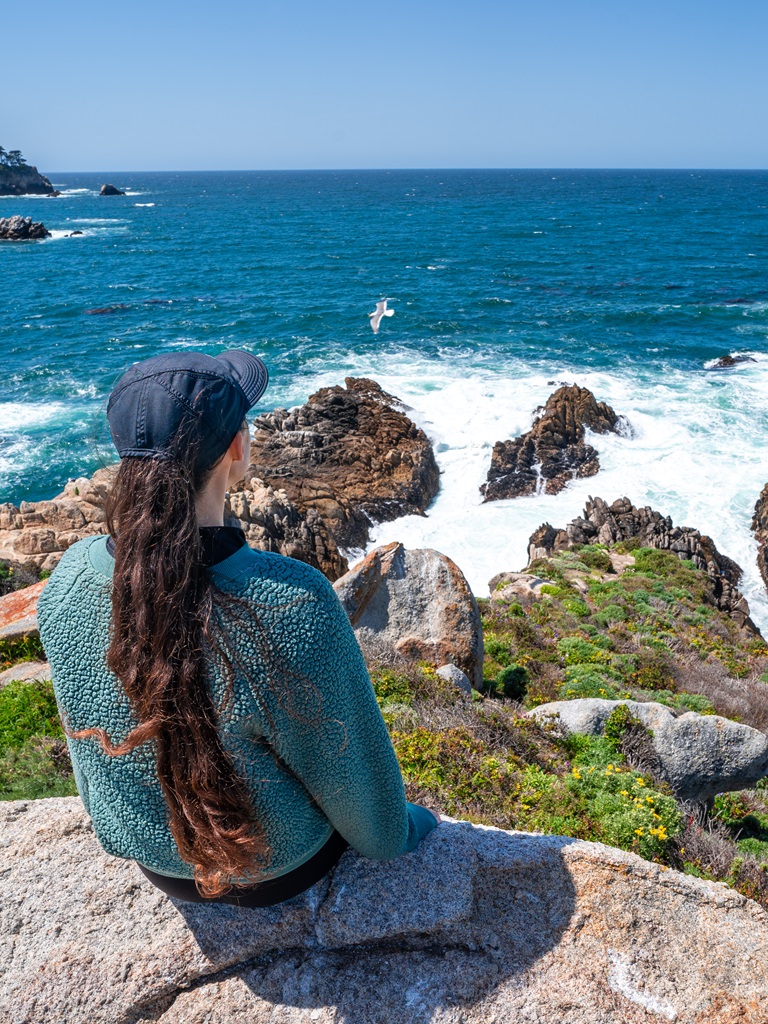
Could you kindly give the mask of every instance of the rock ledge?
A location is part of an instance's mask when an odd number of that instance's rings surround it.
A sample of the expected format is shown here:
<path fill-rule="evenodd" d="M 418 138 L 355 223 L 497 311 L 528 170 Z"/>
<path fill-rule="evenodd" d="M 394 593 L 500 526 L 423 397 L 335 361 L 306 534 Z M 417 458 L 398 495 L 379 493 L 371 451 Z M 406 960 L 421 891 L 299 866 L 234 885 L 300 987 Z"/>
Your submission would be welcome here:
<path fill-rule="evenodd" d="M 768 916 L 758 905 L 722 885 L 691 878 L 616 849 L 559 837 L 514 833 L 447 820 L 410 855 L 390 862 L 369 862 L 348 851 L 330 877 L 283 906 L 256 911 L 175 902 L 153 888 L 132 863 L 102 853 L 78 797 L 0 804 L 0 850 L 3 891 L 0 918 L 0 1019 L 18 1024 L 236 1024 L 310 1024 L 401 1024 L 405 1021 L 481 1024 L 513 1020 L 517 1024 L 758 1024 L 768 1019 Z"/>

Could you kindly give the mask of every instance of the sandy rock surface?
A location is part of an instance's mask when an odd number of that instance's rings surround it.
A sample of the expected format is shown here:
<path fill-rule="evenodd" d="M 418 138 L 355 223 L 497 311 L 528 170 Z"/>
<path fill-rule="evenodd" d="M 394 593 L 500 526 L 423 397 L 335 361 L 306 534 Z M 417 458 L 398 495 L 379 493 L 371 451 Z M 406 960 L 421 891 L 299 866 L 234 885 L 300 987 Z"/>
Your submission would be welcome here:
<path fill-rule="evenodd" d="M 425 660 L 437 667 L 450 663 L 464 672 L 476 689 L 482 689 L 483 642 L 480 615 L 476 601 L 462 572 L 449 557 L 430 549 L 406 549 L 398 541 L 375 549 L 334 584 L 334 588 L 353 626 L 359 643 L 368 662 L 390 665 Z"/>
<path fill-rule="evenodd" d="M 348 851 L 331 876 L 282 907 L 259 910 L 201 906 L 173 901 L 152 887 L 133 864 L 102 853 L 78 797 L 0 804 L 0 869 L 4 883 L 0 912 L 0 1019 L 9 1024 L 295 1024 L 314 1021 L 354 1024 L 437 1022 L 447 1024 L 647 1024 L 763 1024 L 768 1018 L 768 916 L 759 906 L 720 884 L 701 881 L 598 844 L 445 822 L 410 855 L 391 862 L 369 862 Z"/>

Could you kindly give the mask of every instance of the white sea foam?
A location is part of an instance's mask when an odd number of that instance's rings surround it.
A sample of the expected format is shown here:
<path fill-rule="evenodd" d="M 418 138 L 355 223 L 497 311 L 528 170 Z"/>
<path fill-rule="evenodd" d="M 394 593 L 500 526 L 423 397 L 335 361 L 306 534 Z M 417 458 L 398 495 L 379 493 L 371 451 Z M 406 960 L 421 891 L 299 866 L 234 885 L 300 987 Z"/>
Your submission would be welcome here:
<path fill-rule="evenodd" d="M 145 208 L 154 207 L 156 203 L 136 203 L 135 202 L 134 207 L 141 208 Z"/>
<path fill-rule="evenodd" d="M 676 525 L 692 526 L 712 537 L 720 551 L 739 562 L 745 572 L 741 584 L 756 623 L 768 628 L 768 600 L 755 563 L 756 547 L 750 526 L 755 501 L 768 478 L 768 449 L 763 442 L 768 424 L 768 362 L 747 363 L 738 375 L 671 371 L 662 376 L 657 368 L 641 377 L 612 372 L 577 373 L 565 364 L 537 374 L 524 364 L 509 365 L 504 375 L 462 366 L 454 353 L 451 362 L 427 363 L 398 352 L 397 370 L 384 375 L 380 366 L 350 353 L 343 372 L 373 377 L 411 407 L 410 415 L 432 440 L 441 474 L 440 491 L 425 517 L 412 516 L 376 525 L 369 548 L 398 539 L 410 547 L 433 547 L 446 553 L 462 568 L 476 594 L 486 596 L 488 579 L 500 571 L 521 569 L 527 562 L 527 538 L 544 521 L 560 528 L 581 513 L 590 494 L 610 500 L 626 495 L 638 506 L 648 505 L 671 517 Z M 560 495 L 540 495 L 483 504 L 479 488 L 486 476 L 494 442 L 517 436 L 531 427 L 534 411 L 556 388 L 550 381 L 579 382 L 628 418 L 635 430 L 634 438 L 609 435 L 589 438 L 599 452 L 601 467 L 597 477 L 573 481 Z M 338 382 L 338 365 L 335 373 L 320 372 L 312 388 Z"/>
<path fill-rule="evenodd" d="M 52 402 L 35 404 L 24 402 L 0 402 L 0 433 L 16 434 L 21 429 L 32 428 L 43 425 L 55 420 L 59 421 L 70 411 L 69 406 L 61 402 Z"/>

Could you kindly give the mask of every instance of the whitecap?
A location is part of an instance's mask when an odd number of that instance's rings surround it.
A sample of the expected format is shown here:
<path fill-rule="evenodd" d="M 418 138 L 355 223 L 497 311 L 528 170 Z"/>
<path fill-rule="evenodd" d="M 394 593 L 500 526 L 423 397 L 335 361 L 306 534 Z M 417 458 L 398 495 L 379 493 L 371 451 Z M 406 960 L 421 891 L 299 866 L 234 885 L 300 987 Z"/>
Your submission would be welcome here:
<path fill-rule="evenodd" d="M 69 411 L 69 407 L 64 403 L 60 402 L 36 403 L 16 402 L 0 402 L 0 432 L 16 432 L 20 429 L 39 426 L 62 418 Z"/>
<path fill-rule="evenodd" d="M 141 208 L 145 208 L 154 207 L 156 203 L 137 203 L 132 205 L 134 205 L 134 207 Z"/>

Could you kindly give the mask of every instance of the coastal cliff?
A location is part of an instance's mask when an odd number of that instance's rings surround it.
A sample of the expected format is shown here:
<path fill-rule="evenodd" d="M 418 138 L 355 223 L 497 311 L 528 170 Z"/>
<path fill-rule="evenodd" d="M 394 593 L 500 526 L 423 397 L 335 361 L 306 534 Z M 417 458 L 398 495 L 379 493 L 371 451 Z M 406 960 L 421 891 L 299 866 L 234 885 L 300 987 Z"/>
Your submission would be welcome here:
<path fill-rule="evenodd" d="M 11 166 L 0 164 L 0 196 L 45 195 L 55 195 L 56 191 L 48 178 L 38 172 L 37 168 L 31 165 Z"/>

